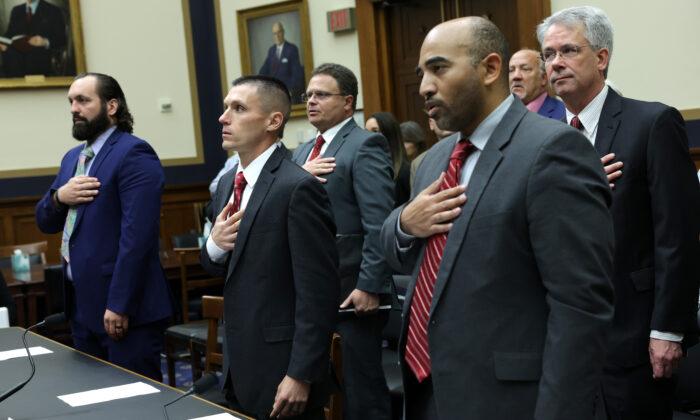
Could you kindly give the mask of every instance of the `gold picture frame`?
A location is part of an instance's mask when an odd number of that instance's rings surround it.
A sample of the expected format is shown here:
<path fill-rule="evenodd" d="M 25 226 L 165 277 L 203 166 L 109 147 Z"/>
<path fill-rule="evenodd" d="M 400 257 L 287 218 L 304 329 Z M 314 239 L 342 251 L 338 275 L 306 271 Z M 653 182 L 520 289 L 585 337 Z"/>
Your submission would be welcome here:
<path fill-rule="evenodd" d="M 276 77 L 286 84 L 292 96 L 292 117 L 305 116 L 305 104 L 300 100 L 313 70 L 313 59 L 308 7 L 307 0 L 290 0 L 273 4 L 237 11 L 237 19 L 240 59 L 242 75 L 261 74 Z M 230 85 L 229 76 L 234 79 L 240 75 L 229 75 L 225 70 L 222 32 L 227 30 L 219 25 L 218 31 L 223 91 L 226 96 Z M 282 28 L 281 48 L 275 46 L 279 44 L 280 23 Z M 221 12 L 217 11 L 221 22 Z"/>
<path fill-rule="evenodd" d="M 14 42 L 6 46 L 5 51 L 0 54 L 0 88 L 26 88 L 65 87 L 70 86 L 74 76 L 86 70 L 79 0 L 39 0 L 34 19 L 42 19 L 38 22 L 43 26 L 42 33 L 55 33 L 63 22 L 65 39 L 59 36 L 53 41 L 47 37 L 49 43 L 44 47 L 32 47 L 45 49 L 39 54 L 34 54 L 31 58 L 27 58 L 30 50 L 20 42 L 18 47 Z M 0 0 L 0 8 L 4 13 L 0 28 L 0 35 L 11 40 L 26 34 L 15 34 L 17 27 L 13 22 L 25 17 L 18 8 L 25 4 L 25 1 L 9 0 Z M 47 71 L 35 71 L 43 68 Z M 31 59 L 33 64 L 28 64 Z"/>

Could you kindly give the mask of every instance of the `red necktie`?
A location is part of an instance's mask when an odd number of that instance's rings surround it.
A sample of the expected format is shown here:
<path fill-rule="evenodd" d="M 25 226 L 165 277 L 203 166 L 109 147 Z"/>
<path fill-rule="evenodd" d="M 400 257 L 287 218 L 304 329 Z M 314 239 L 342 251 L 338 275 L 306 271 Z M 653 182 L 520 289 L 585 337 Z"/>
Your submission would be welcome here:
<path fill-rule="evenodd" d="M 311 153 L 308 160 L 309 161 L 313 160 L 319 156 L 322 147 L 325 142 L 324 138 L 320 134 L 317 138 Z"/>
<path fill-rule="evenodd" d="M 405 354 L 405 360 L 415 375 L 418 381 L 421 382 L 430 375 L 431 370 L 427 329 L 434 288 L 440 264 L 447 239 L 447 233 L 433 235 L 428 239 L 410 307 L 408 333 Z M 469 139 L 457 142 L 450 158 L 448 167 L 440 191 L 454 187 L 458 185 L 463 165 L 467 156 L 475 149 Z"/>
<path fill-rule="evenodd" d="M 584 127 L 578 116 L 575 116 L 571 119 L 570 124 L 571 126 L 581 131 L 585 128 Z"/>
<path fill-rule="evenodd" d="M 236 174 L 234 182 L 234 191 L 233 210 L 229 213 L 229 217 L 239 211 L 241 207 L 242 198 L 243 192 L 247 185 L 247 182 L 242 171 L 241 171 Z"/>

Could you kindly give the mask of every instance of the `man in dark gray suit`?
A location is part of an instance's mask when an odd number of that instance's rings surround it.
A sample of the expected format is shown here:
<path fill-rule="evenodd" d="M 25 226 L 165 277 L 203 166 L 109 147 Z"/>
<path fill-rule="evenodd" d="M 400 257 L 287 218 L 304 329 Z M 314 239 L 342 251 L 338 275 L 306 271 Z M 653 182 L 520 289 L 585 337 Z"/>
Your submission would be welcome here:
<path fill-rule="evenodd" d="M 388 261 L 396 270 L 415 273 L 406 295 L 400 351 L 408 419 L 591 419 L 604 356 L 605 334 L 613 314 L 613 293 L 611 283 L 613 232 L 609 210 L 610 194 L 601 163 L 583 135 L 561 123 L 532 114 L 508 91 L 507 46 L 504 36 L 493 23 L 477 16 L 444 22 L 431 30 L 422 44 L 418 71 L 428 116 L 435 118 L 440 128 L 458 132 L 433 146 L 417 171 L 412 201 L 394 211 L 383 225 L 381 239 Z"/>
<path fill-rule="evenodd" d="M 389 303 L 391 274 L 379 246 L 379 233 L 382 224 L 393 208 L 394 186 L 392 174 L 392 164 L 387 140 L 380 134 L 369 132 L 357 126 L 352 117 L 356 107 L 357 93 L 357 80 L 350 70 L 338 64 L 322 64 L 314 70 L 303 99 L 306 103 L 309 121 L 318 131 L 316 138 L 297 147 L 292 159 L 313 174 L 322 182 L 329 196 L 337 230 L 336 242 L 340 259 L 341 297 L 340 306 L 354 311 L 340 314 L 337 330 L 340 335 L 343 360 L 344 419 L 390 419 L 390 399 L 381 364 L 381 332 L 388 319 L 388 311 L 377 311 L 381 303 Z"/>
<path fill-rule="evenodd" d="M 602 385 L 603 404 L 610 419 L 660 420 L 673 418 L 673 396 L 676 383 L 674 372 L 686 349 L 699 341 L 696 321 L 700 259 L 698 237 L 700 230 L 700 194 L 682 116 L 677 110 L 663 104 L 634 100 L 620 96 L 605 83 L 613 48 L 613 26 L 603 11 L 590 5 L 562 10 L 547 18 L 537 29 L 550 82 L 566 106 L 566 121 L 580 129 L 593 145 L 605 164 L 613 190 L 611 211 L 615 228 L 615 264 L 613 280 L 616 298 L 615 313 Z"/>

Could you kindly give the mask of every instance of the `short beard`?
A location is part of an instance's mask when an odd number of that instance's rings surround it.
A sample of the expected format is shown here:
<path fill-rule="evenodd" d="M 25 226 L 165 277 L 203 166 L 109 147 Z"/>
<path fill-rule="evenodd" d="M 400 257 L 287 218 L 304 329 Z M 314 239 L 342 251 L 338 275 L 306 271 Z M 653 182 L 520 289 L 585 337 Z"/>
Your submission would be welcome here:
<path fill-rule="evenodd" d="M 72 134 L 75 139 L 79 141 L 87 140 L 89 144 L 95 141 L 96 138 L 110 126 L 111 122 L 107 113 L 107 109 L 106 104 L 103 103 L 99 114 L 91 120 L 80 119 L 80 121 L 74 121 L 72 129 Z"/>

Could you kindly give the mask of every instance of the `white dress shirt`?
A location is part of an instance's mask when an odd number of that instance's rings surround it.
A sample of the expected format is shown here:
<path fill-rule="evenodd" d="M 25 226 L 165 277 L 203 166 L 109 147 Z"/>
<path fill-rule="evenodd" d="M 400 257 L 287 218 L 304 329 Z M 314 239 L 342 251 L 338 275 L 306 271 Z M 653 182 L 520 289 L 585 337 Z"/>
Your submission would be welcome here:
<path fill-rule="evenodd" d="M 318 138 L 319 135 L 323 136 L 324 140 L 324 143 L 321 148 L 319 155 L 321 158 L 332 141 L 341 129 L 348 121 L 352 119 L 352 115 L 338 124 L 328 129 L 322 134 L 319 130 L 317 133 L 314 140 Z M 308 162 L 311 153 L 308 154 L 306 162 Z"/>
<path fill-rule="evenodd" d="M 240 210 L 245 210 L 256 183 L 265 164 L 278 146 L 276 142 L 257 157 L 245 168 L 239 163 L 236 173 L 243 172 L 247 184 L 243 192 L 241 199 Z M 228 251 L 225 251 L 218 246 L 210 235 L 207 241 L 206 245 L 209 256 L 212 261 L 216 263 L 222 263 L 225 259 Z M 229 202 L 233 202 L 235 191 L 230 196 Z"/>

